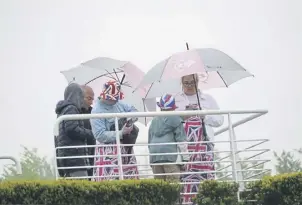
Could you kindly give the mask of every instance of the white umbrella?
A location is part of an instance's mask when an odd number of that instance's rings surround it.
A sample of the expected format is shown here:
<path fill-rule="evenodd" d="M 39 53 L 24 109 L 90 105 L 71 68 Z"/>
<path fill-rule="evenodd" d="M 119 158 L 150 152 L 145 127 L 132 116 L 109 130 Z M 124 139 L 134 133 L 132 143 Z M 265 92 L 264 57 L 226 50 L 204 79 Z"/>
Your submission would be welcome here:
<path fill-rule="evenodd" d="M 122 61 L 110 58 L 104 57 L 98 57 L 80 64 L 77 66 L 68 70 L 62 71 L 61 72 L 65 77 L 69 83 L 74 82 L 83 85 L 88 85 L 93 88 L 93 89 L 97 96 L 101 93 L 104 83 L 110 80 L 115 80 L 119 81 L 122 85 L 122 90 L 124 94 L 125 98 L 122 100 L 134 106 L 141 112 L 147 111 L 144 101 L 143 96 L 145 96 L 145 92 L 144 89 L 139 89 L 136 93 L 132 93 L 134 89 L 143 78 L 144 72 L 137 67 L 133 64 L 127 61 Z M 140 123 L 147 124 L 150 119 L 139 118 Z M 147 100 L 146 102 L 149 106 L 149 104 L 153 104 L 153 100 Z"/>
<path fill-rule="evenodd" d="M 244 68 L 237 62 L 225 53 L 216 49 L 210 48 L 204 48 L 202 49 L 194 49 L 181 52 L 175 54 L 160 62 L 150 69 L 136 88 L 135 87 L 134 93 L 139 92 L 139 90 L 144 89 L 145 91 L 144 99 L 153 99 L 167 93 L 174 94 L 178 93 L 182 90 L 181 85 L 181 77 L 187 75 L 197 73 L 199 76 L 199 83 L 198 88 L 202 90 L 221 87 L 227 87 L 236 82 L 242 79 L 253 75 Z M 151 109 L 148 105 L 149 110 Z"/>

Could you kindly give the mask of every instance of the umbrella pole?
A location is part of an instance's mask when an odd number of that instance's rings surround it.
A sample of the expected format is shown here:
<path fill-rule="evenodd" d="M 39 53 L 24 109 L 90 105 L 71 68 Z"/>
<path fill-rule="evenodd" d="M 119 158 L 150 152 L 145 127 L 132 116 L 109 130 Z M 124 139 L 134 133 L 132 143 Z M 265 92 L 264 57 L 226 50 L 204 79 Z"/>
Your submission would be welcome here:
<path fill-rule="evenodd" d="M 193 79 L 196 92 L 196 95 L 198 104 L 199 110 L 202 110 L 200 101 L 198 87 L 196 83 L 198 81 L 195 79 L 195 75 L 193 73 L 192 75 Z M 208 140 L 207 135 L 206 129 L 205 126 L 204 120 L 203 118 L 201 119 L 202 123 L 203 135 L 205 138 L 206 139 Z M 187 41 L 186 43 L 186 47 L 188 51 L 189 50 L 189 46 Z"/>

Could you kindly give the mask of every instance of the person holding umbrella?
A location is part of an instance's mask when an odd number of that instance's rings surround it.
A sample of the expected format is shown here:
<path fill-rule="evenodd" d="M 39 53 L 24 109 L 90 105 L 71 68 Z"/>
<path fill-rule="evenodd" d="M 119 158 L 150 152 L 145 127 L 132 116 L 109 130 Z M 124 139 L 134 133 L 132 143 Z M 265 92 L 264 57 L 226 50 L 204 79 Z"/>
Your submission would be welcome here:
<path fill-rule="evenodd" d="M 190 50 L 187 43 L 187 50 L 183 52 L 178 52 L 171 55 L 153 66 L 147 73 L 135 89 L 134 92 L 139 92 L 139 89 L 147 89 L 143 98 L 148 100 L 157 98 L 165 93 L 169 93 L 175 96 L 177 106 L 180 107 L 176 110 L 220 109 L 213 97 L 202 92 L 207 89 L 228 87 L 238 81 L 248 77 L 254 76 L 230 56 L 219 50 L 211 48 L 199 48 Z M 185 167 L 187 172 L 193 173 L 181 177 L 186 183 L 184 192 L 188 194 L 183 197 L 183 203 L 192 203 L 192 192 L 197 192 L 199 181 L 207 179 L 214 179 L 214 174 L 213 153 L 212 153 L 214 145 L 208 140 L 213 140 L 213 127 L 218 127 L 223 124 L 223 116 L 207 116 L 190 116 L 185 118 L 184 124 L 187 136 L 187 140 L 196 144 L 188 145 L 189 152 L 204 152 L 197 154 L 192 154 L 190 160 L 195 162 Z M 155 110 L 146 104 L 147 109 L 151 111 Z M 202 171 L 207 173 L 200 174 Z"/>
<path fill-rule="evenodd" d="M 91 113 L 112 113 L 133 112 L 137 112 L 136 108 L 121 101 L 125 97 L 121 89 L 121 84 L 116 81 L 109 81 L 105 83 L 102 91 L 95 103 Z M 99 146 L 96 150 L 96 155 L 117 155 L 116 139 L 115 122 L 115 118 L 90 119 L 93 134 Z M 118 168 L 116 167 L 117 163 L 117 157 L 103 156 L 95 158 L 95 165 L 99 166 L 94 171 L 95 181 L 118 179 Z M 133 124 L 138 120 L 136 119 L 119 119 L 119 133 L 121 144 L 135 144 L 139 131 L 138 127 Z M 138 172 L 137 166 L 133 165 L 134 166 L 123 166 L 123 174 L 128 176 L 124 178 L 137 178 Z M 136 159 L 134 155 L 130 157 L 122 157 L 123 164 L 136 164 Z M 134 154 L 133 147 L 123 146 L 121 149 L 121 154 Z M 107 166 L 112 164 L 112 168 Z M 110 144 L 114 146 L 107 146 Z M 105 168 L 104 165 L 107 165 Z"/>
<path fill-rule="evenodd" d="M 194 183 L 190 184 L 190 182 L 199 182 L 203 180 L 215 179 L 214 171 L 215 171 L 213 160 L 214 160 L 214 155 L 212 151 L 214 151 L 214 144 L 206 141 L 213 141 L 214 134 L 213 127 L 218 127 L 222 125 L 224 120 L 223 115 L 210 115 L 206 116 L 186 116 L 184 125 L 187 137 L 187 141 L 196 143 L 188 145 L 189 152 L 204 152 L 199 154 L 192 154 L 190 158 L 190 162 L 196 162 L 193 164 L 188 164 L 185 169 L 185 172 L 191 172 L 191 174 L 186 174 L 182 177 L 182 181 L 186 183 L 184 186 L 184 193 L 189 193 L 183 196 L 183 202 L 190 202 L 192 196 L 190 193 L 198 191 L 198 184 Z M 181 82 L 183 90 L 175 97 L 178 108 L 179 111 L 204 109 L 215 110 L 219 108 L 214 98 L 208 94 L 203 93 L 198 87 L 199 79 L 197 74 L 192 74 L 181 77 Z M 213 172 L 211 173 L 197 174 L 193 172 Z M 197 161 L 201 162 L 196 164 Z"/>

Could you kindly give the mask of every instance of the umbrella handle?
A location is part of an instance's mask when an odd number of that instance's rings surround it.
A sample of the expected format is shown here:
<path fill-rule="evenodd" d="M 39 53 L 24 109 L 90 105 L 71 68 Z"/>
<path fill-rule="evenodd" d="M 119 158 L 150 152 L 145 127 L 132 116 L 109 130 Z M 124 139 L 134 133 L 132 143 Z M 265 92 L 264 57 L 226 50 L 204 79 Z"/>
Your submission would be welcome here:
<path fill-rule="evenodd" d="M 120 84 L 122 85 L 123 82 L 125 78 L 125 74 L 124 74 L 121 80 Z"/>

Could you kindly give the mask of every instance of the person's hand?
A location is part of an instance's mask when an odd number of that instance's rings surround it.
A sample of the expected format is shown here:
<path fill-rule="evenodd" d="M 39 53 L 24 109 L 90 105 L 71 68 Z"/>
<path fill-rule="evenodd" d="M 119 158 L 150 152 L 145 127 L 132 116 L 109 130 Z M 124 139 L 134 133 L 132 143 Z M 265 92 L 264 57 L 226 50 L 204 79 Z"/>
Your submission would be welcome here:
<path fill-rule="evenodd" d="M 134 123 L 139 120 L 138 119 L 137 117 L 132 117 L 134 118 L 128 118 L 127 121 L 130 120 Z"/>
<path fill-rule="evenodd" d="M 182 161 L 186 164 L 180 164 L 180 169 L 181 171 L 185 171 L 186 170 L 186 166 L 188 161 Z"/>
<path fill-rule="evenodd" d="M 130 134 L 133 129 L 133 124 L 129 127 L 125 126 L 127 125 L 125 124 L 122 129 L 122 135 L 125 135 Z"/>
<path fill-rule="evenodd" d="M 186 165 L 182 164 L 180 166 L 180 171 L 183 172 L 185 171 L 185 166 Z"/>

